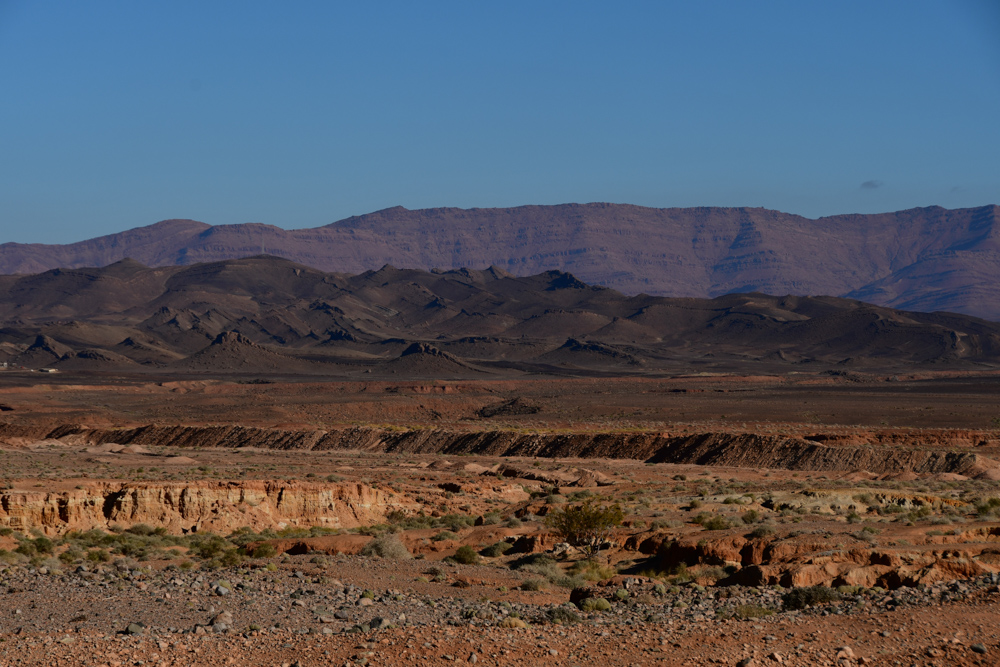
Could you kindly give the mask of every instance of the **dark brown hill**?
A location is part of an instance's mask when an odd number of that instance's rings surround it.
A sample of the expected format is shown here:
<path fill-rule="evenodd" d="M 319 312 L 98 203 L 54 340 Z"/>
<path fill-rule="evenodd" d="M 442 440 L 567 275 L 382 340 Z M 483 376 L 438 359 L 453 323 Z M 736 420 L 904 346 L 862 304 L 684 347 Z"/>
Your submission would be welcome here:
<path fill-rule="evenodd" d="M 1000 206 L 953 210 L 931 207 L 874 215 L 846 215 L 812 219 L 759 208 L 721 208 L 657 209 L 615 204 L 571 204 L 500 209 L 430 209 L 413 211 L 397 207 L 311 229 L 289 230 L 258 224 L 212 226 L 189 220 L 174 220 L 70 245 L 0 244 L 0 273 L 32 273 L 50 269 L 106 265 L 130 257 L 148 266 L 185 265 L 258 255 L 261 249 L 322 271 L 358 273 L 388 264 L 426 269 L 495 266 L 494 278 L 508 273 L 524 276 L 550 270 L 568 271 L 589 283 L 608 286 L 628 294 L 644 293 L 668 296 L 711 297 L 733 292 L 846 296 L 881 305 L 924 311 L 946 310 L 1000 320 L 1000 294 L 993 288 L 1000 280 Z M 107 280 L 128 281 L 131 266 Z"/>
<path fill-rule="evenodd" d="M 30 368 L 51 366 L 68 371 L 265 374 L 270 375 L 324 374 L 342 376 L 363 373 L 424 378 L 467 377 L 529 373 L 586 374 L 634 374 L 758 368 L 812 371 L 863 368 L 901 368 L 927 364 L 967 367 L 1000 366 L 1000 324 L 956 314 L 904 312 L 837 297 L 778 297 L 757 293 L 733 294 L 711 299 L 627 296 L 608 288 L 589 285 L 564 272 L 553 271 L 517 278 L 499 269 L 436 271 L 402 270 L 390 266 L 356 275 L 329 274 L 275 257 L 263 256 L 188 266 L 149 268 L 125 261 L 100 269 L 61 269 L 30 276 L 0 277 L 7 287 L 0 294 L 0 360 Z"/>

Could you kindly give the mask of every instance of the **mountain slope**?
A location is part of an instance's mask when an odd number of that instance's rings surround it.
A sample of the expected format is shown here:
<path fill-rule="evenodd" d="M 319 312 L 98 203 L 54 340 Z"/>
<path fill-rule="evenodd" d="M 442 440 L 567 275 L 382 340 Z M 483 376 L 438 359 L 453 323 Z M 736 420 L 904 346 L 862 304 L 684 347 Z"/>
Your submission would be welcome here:
<path fill-rule="evenodd" d="M 759 291 L 774 294 L 850 296 L 880 305 L 927 311 L 946 310 L 1000 320 L 1000 296 L 992 287 L 1000 281 L 1000 206 L 954 210 L 932 207 L 875 215 L 842 215 L 813 220 L 765 209 L 725 208 L 656 209 L 615 204 L 571 204 L 500 209 L 430 209 L 413 211 L 397 207 L 311 229 L 287 230 L 260 224 L 212 226 L 188 220 L 174 220 L 66 246 L 0 244 L 0 273 L 29 273 L 55 268 L 102 266 L 129 257 L 147 266 L 183 265 L 258 255 L 262 250 L 323 271 L 358 273 L 388 264 L 423 269 L 495 266 L 514 275 L 530 275 L 549 270 L 570 271 L 582 280 L 632 294 L 708 297 L 735 292 Z"/>
<path fill-rule="evenodd" d="M 760 368 L 819 371 L 846 368 L 903 368 L 931 364 L 962 368 L 1000 368 L 1000 324 L 958 314 L 906 312 L 835 297 L 779 297 L 753 292 L 706 299 L 629 296 L 608 288 L 589 285 L 564 272 L 552 271 L 518 278 L 492 266 L 485 270 L 422 271 L 388 266 L 356 275 L 330 274 L 269 255 L 186 266 L 147 268 L 127 260 L 101 269 L 59 269 L 32 276 L 2 277 L 7 289 L 0 291 L 0 360 L 28 368 L 53 366 L 61 370 L 122 372 L 352 375 L 361 373 L 428 378 L 480 377 L 494 373 L 631 374 Z"/>

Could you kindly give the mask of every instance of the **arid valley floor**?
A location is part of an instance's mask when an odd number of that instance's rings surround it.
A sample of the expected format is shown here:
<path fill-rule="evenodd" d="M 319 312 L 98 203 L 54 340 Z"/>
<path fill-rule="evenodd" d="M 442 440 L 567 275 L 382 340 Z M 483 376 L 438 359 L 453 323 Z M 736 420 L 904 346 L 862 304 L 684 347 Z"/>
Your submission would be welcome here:
<path fill-rule="evenodd" d="M 333 381 L 304 378 L 0 371 L 0 665 L 382 665 L 468 663 L 491 665 L 993 665 L 1000 657 L 1000 408 L 1000 372 L 967 370 L 791 372 L 779 371 L 634 377 Z M 593 561 L 555 534 L 548 519 L 587 500 L 620 504 L 625 518 Z"/>

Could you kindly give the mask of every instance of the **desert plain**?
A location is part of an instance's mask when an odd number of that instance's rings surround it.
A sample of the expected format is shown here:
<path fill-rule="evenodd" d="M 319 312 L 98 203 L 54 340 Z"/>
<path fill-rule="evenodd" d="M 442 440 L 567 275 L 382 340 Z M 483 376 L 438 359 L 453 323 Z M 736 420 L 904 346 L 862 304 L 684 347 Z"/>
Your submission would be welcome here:
<path fill-rule="evenodd" d="M 996 397 L 1000 374 L 988 369 L 807 372 L 754 365 L 749 371 L 481 379 L 342 378 L 94 372 L 0 371 L 1 557 L 0 665 L 371 665 L 469 663 L 492 665 L 859 665 L 995 664 L 1000 648 L 996 606 L 1000 598 L 1000 435 Z M 622 521 L 604 534 L 596 557 L 558 531 L 555 517 L 585 504 L 621 507 Z"/>

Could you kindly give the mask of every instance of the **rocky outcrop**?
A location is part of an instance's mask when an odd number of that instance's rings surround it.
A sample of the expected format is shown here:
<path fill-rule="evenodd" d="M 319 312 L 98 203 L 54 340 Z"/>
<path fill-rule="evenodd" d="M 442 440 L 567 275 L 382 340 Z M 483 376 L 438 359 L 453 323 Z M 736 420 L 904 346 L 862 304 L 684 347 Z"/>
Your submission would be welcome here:
<path fill-rule="evenodd" d="M 113 526 L 127 527 L 143 523 L 163 527 L 174 533 L 204 531 L 226 532 L 241 527 L 278 529 L 293 525 L 351 528 L 381 522 L 389 511 L 410 508 L 411 504 L 394 494 L 361 484 L 322 484 L 279 481 L 246 481 L 242 482 L 142 483 L 90 483 L 62 492 L 7 491 L 0 493 L 0 526 L 23 530 L 39 529 L 52 535 L 71 530 L 106 529 Z"/>
<path fill-rule="evenodd" d="M 877 547 L 858 542 L 841 546 L 813 537 L 779 539 L 750 537 L 730 534 L 706 540 L 701 533 L 674 540 L 663 534 L 651 534 L 642 538 L 633 535 L 632 545 L 641 552 L 657 554 L 662 568 L 668 571 L 679 566 L 727 566 L 736 570 L 719 584 L 753 586 L 774 585 L 803 587 L 813 585 L 879 587 L 891 589 L 969 578 L 1000 571 L 1000 564 L 993 555 L 996 550 L 979 545 L 964 545 L 960 548 Z M 991 534 L 987 539 L 998 540 L 997 536 Z"/>
<path fill-rule="evenodd" d="M 243 448 L 321 450 L 350 450 L 382 452 L 469 454 L 503 457 L 517 456 L 534 457 L 636 459 L 650 462 L 817 471 L 866 471 L 882 475 L 906 473 L 951 473 L 979 479 L 1000 479 L 1000 463 L 976 451 L 951 451 L 927 445 L 918 434 L 889 446 L 854 444 L 825 444 L 814 439 L 747 433 L 712 433 L 674 435 L 652 432 L 543 434 L 498 430 L 463 432 L 428 429 L 394 430 L 358 427 L 342 429 L 301 431 L 234 426 L 143 426 L 132 428 L 100 429 L 71 425 L 30 427 L 0 424 L 0 441 L 16 438 L 57 439 L 76 443 L 176 447 Z M 983 436 L 968 437 L 967 442 L 983 443 Z"/>

